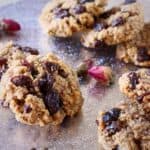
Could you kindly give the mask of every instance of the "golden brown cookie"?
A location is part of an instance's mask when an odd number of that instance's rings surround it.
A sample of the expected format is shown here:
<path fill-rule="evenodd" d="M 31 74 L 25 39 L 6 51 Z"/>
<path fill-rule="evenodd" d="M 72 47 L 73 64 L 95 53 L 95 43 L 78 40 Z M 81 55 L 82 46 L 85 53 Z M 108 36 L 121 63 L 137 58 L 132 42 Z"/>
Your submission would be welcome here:
<path fill-rule="evenodd" d="M 3 103 L 8 103 L 10 108 L 13 112 L 17 120 L 22 123 L 30 125 L 38 125 L 43 126 L 50 123 L 55 125 L 62 123 L 63 119 L 67 116 L 72 117 L 80 111 L 83 101 L 83 99 L 80 91 L 77 77 L 75 72 L 67 65 L 58 58 L 52 54 L 49 54 L 45 56 L 33 55 L 29 55 L 25 57 L 22 63 L 15 65 L 10 66 L 3 75 L 1 79 L 0 86 L 0 99 L 3 100 Z"/>
<path fill-rule="evenodd" d="M 124 61 L 126 63 L 132 63 L 138 66 L 145 67 L 150 67 L 150 23 L 146 23 L 148 24 L 145 24 L 144 28 L 139 34 L 136 38 L 129 42 L 120 44 L 117 47 L 116 57 L 120 60 Z"/>
<path fill-rule="evenodd" d="M 61 37 L 68 37 L 74 35 L 72 34 L 83 30 L 90 27 L 94 24 L 94 18 L 98 16 L 104 12 L 104 8 L 107 3 L 107 0 L 54 0 L 50 2 L 49 2 L 43 10 L 40 17 L 40 23 L 42 27 L 49 35 Z"/>
<path fill-rule="evenodd" d="M 85 33 L 82 38 L 81 41 L 84 46 L 90 48 L 103 47 L 106 45 L 113 45 L 128 41 L 134 39 L 139 32 L 143 29 L 144 23 L 143 10 L 141 4 L 137 2 L 135 2 L 131 3 L 123 4 L 119 7 L 115 7 L 110 10 L 107 11 L 99 17 L 98 21 L 95 24 L 93 29 Z"/>

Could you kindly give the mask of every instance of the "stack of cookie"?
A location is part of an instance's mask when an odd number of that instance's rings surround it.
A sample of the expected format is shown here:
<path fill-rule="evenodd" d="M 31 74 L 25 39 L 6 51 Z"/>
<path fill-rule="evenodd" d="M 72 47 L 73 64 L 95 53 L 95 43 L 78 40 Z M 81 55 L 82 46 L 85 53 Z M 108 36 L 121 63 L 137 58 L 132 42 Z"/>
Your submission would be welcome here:
<path fill-rule="evenodd" d="M 106 150 L 149 150 L 150 146 L 150 70 L 148 69 L 141 69 L 137 71 L 132 71 L 124 74 L 120 77 L 119 82 L 119 84 L 121 92 L 125 94 L 125 95 L 128 99 L 124 102 L 119 105 L 118 106 L 111 109 L 109 111 L 101 112 L 100 113 L 97 120 L 98 129 L 99 141 L 103 146 Z"/>
<path fill-rule="evenodd" d="M 48 124 L 52 124 L 56 125 L 62 123 L 63 119 L 67 116 L 72 117 L 80 111 L 83 101 L 83 99 L 80 91 L 77 77 L 75 72 L 67 65 L 53 54 L 49 54 L 45 56 L 40 56 L 37 50 L 30 47 L 24 47 L 13 43 L 9 43 L 1 47 L 0 54 L 0 64 L 1 68 L 0 77 L 1 78 L 0 85 L 0 98 L 1 102 L 4 107 L 9 107 L 14 114 L 17 120 L 22 123 L 30 125 L 38 125 L 43 126 Z"/>

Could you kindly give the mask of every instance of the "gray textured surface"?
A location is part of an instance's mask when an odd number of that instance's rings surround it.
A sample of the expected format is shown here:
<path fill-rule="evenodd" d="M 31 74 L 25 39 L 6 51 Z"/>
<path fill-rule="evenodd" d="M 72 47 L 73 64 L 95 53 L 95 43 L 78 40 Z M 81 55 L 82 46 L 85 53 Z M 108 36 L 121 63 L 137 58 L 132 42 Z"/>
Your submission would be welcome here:
<path fill-rule="evenodd" d="M 38 17 L 42 8 L 48 0 L 23 0 L 16 3 L 6 5 L 0 8 L 1 17 L 12 18 L 16 19 L 21 23 L 22 27 L 22 31 L 15 35 L 11 35 L 1 36 L 1 42 L 4 41 L 12 40 L 22 44 L 32 46 L 41 49 L 41 53 L 46 53 L 52 51 L 58 55 L 68 63 L 70 63 L 74 68 L 84 57 L 94 56 L 98 64 L 107 64 L 111 65 L 113 69 L 116 74 L 116 81 L 114 85 L 108 88 L 98 87 L 94 88 L 94 82 L 92 81 L 88 84 L 81 85 L 81 89 L 85 100 L 82 113 L 73 119 L 67 119 L 61 126 L 57 127 L 47 126 L 42 128 L 38 127 L 29 126 L 18 123 L 14 118 L 14 116 L 8 109 L 0 108 L 0 150 L 29 150 L 34 147 L 41 150 L 47 146 L 50 150 L 90 150 L 103 149 L 98 146 L 97 139 L 97 130 L 95 122 L 96 117 L 99 110 L 108 108 L 114 105 L 118 102 L 123 99 L 118 89 L 117 80 L 120 74 L 129 68 L 133 68 L 128 66 L 128 67 L 117 62 L 114 59 L 113 49 L 108 49 L 103 52 L 103 50 L 89 51 L 81 47 L 78 37 L 69 39 L 65 39 L 51 38 L 44 34 L 43 33 L 38 23 Z M 149 12 L 150 0 L 141 0 L 145 8 L 146 20 L 148 20 Z M 119 2 L 115 0 L 110 1 L 110 5 L 118 3 Z M 9 1 L 13 3 L 13 0 Z"/>

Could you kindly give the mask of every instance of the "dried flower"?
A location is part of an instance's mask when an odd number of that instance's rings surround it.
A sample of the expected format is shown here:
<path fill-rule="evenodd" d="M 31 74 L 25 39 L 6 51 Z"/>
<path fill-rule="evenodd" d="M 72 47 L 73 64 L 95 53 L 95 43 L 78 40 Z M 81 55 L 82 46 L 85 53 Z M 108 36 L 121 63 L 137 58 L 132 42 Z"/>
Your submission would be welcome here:
<path fill-rule="evenodd" d="M 82 76 L 87 76 L 88 72 L 88 70 L 91 66 L 92 68 L 93 62 L 94 61 L 90 59 L 86 59 L 88 60 L 85 60 L 78 65 L 77 68 L 77 74 L 79 77 Z"/>
<path fill-rule="evenodd" d="M 3 30 L 9 32 L 15 32 L 21 30 L 21 27 L 19 23 L 11 19 L 2 19 L 0 22 L 1 30 Z"/>
<path fill-rule="evenodd" d="M 112 82 L 113 80 L 113 74 L 111 68 L 107 66 L 95 66 L 91 67 L 88 71 L 88 74 L 102 84 L 105 85 L 109 86 Z"/>

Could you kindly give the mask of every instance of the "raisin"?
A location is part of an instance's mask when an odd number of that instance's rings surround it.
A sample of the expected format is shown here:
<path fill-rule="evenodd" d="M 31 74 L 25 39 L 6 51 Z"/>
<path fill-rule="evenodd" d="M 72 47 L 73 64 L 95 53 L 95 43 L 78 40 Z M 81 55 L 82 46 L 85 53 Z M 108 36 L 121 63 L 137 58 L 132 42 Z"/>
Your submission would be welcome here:
<path fill-rule="evenodd" d="M 32 87 L 32 79 L 28 76 L 23 75 L 19 75 L 17 76 L 13 76 L 15 77 L 11 78 L 11 82 L 17 86 L 23 86 L 28 87 Z"/>
<path fill-rule="evenodd" d="M 35 49 L 28 47 L 22 47 L 22 49 L 21 50 L 25 52 L 31 53 L 33 55 L 38 55 L 39 53 L 37 49 Z"/>
<path fill-rule="evenodd" d="M 135 3 L 137 1 L 135 0 L 125 0 L 125 4 Z"/>
<path fill-rule="evenodd" d="M 21 65 L 26 66 L 28 68 L 32 67 L 31 66 L 31 62 L 30 64 L 27 60 L 23 59 L 25 60 L 22 60 Z"/>
<path fill-rule="evenodd" d="M 137 97 L 137 100 L 139 103 L 143 103 L 142 102 L 144 98 L 145 97 L 150 95 L 150 92 L 148 92 L 142 95 Z"/>
<path fill-rule="evenodd" d="M 48 92 L 50 93 L 46 93 L 48 94 L 44 97 L 44 101 L 45 105 L 49 111 L 52 116 L 54 114 L 60 109 L 61 105 L 61 101 L 59 95 L 55 90 L 51 90 L 51 91 Z"/>
<path fill-rule="evenodd" d="M 111 27 L 115 27 L 118 26 L 123 25 L 125 21 L 124 20 L 122 17 L 120 17 L 112 21 L 111 25 L 113 26 Z"/>
<path fill-rule="evenodd" d="M 116 8 L 118 7 L 114 8 L 113 8 L 107 11 L 100 15 L 100 18 L 106 19 L 107 18 L 114 14 L 118 11 L 120 11 L 120 8 Z"/>
<path fill-rule="evenodd" d="M 106 112 L 103 116 L 102 119 L 105 124 L 109 123 L 113 121 L 113 118 L 110 112 Z"/>
<path fill-rule="evenodd" d="M 21 106 L 24 105 L 24 101 L 20 100 L 15 100 L 16 104 Z"/>
<path fill-rule="evenodd" d="M 108 27 L 106 23 L 102 22 L 104 23 L 96 23 L 94 27 L 95 32 L 96 31 L 100 31 L 107 28 Z"/>
<path fill-rule="evenodd" d="M 115 148 L 111 149 L 114 150 L 119 150 L 119 145 L 116 145 Z"/>
<path fill-rule="evenodd" d="M 122 110 L 118 108 L 114 108 L 109 111 L 111 115 L 112 116 L 114 121 L 118 121 L 117 120 L 120 114 L 121 111 Z"/>
<path fill-rule="evenodd" d="M 26 113 L 30 113 L 32 110 L 32 108 L 28 105 L 24 105 L 24 112 Z"/>
<path fill-rule="evenodd" d="M 53 80 L 52 76 L 51 76 L 48 74 L 44 74 L 40 79 L 38 83 L 39 88 L 41 92 L 43 95 L 47 94 L 47 92 L 51 91 L 53 84 L 54 80 Z"/>
<path fill-rule="evenodd" d="M 87 2 L 94 2 L 94 0 L 79 0 L 80 3 L 83 4 Z"/>
<path fill-rule="evenodd" d="M 13 47 L 18 48 L 16 49 L 22 50 L 22 47 L 18 44 L 13 44 Z"/>
<path fill-rule="evenodd" d="M 114 134 L 120 130 L 120 126 L 118 122 L 114 121 L 104 129 L 108 130 L 107 131 L 109 135 L 113 135 Z"/>
<path fill-rule="evenodd" d="M 2 57 L 0 57 L 0 80 L 3 74 L 6 70 L 8 66 L 7 65 L 7 59 L 6 59 Z"/>
<path fill-rule="evenodd" d="M 62 19 L 66 17 L 69 17 L 69 11 L 65 9 L 60 8 L 56 8 L 54 11 L 54 14 L 56 18 L 61 18 Z"/>
<path fill-rule="evenodd" d="M 139 150 L 143 149 L 141 144 L 142 144 L 140 139 L 133 139 L 135 143 L 139 149 Z"/>
<path fill-rule="evenodd" d="M 7 59 L 6 58 L 0 57 L 0 66 L 5 65 L 6 65 L 7 61 Z"/>
<path fill-rule="evenodd" d="M 67 78 L 68 77 L 68 73 L 66 73 L 63 69 L 59 69 L 58 72 L 58 74 L 64 78 Z"/>
<path fill-rule="evenodd" d="M 135 72 L 131 72 L 128 76 L 131 84 L 131 88 L 134 89 L 135 89 L 137 84 L 139 83 L 139 79 L 136 73 Z"/>
<path fill-rule="evenodd" d="M 48 62 L 48 61 L 44 63 L 44 66 L 49 73 L 51 74 L 57 71 L 58 71 L 59 67 L 56 63 L 50 62 Z"/>
<path fill-rule="evenodd" d="M 40 52 L 36 49 L 29 47 L 23 47 L 17 44 L 14 44 L 12 45 L 21 51 L 23 51 L 29 53 L 33 55 L 38 55 L 39 53 Z"/>
<path fill-rule="evenodd" d="M 86 10 L 87 9 L 83 6 L 81 5 L 77 5 L 75 6 L 77 7 L 73 8 L 73 12 L 76 14 L 80 14 L 85 12 Z"/>
<path fill-rule="evenodd" d="M 140 47 L 138 48 L 137 61 L 141 62 L 145 61 L 149 61 L 150 59 L 150 55 L 148 54 L 148 50 L 144 47 Z"/>
<path fill-rule="evenodd" d="M 35 68 L 33 64 L 28 62 L 27 60 L 23 60 L 21 63 L 22 65 L 27 67 L 31 73 L 31 74 L 33 77 L 34 79 L 38 74 L 38 72 Z"/>
<path fill-rule="evenodd" d="M 99 40 L 95 40 L 94 48 L 95 46 L 95 48 L 100 47 L 98 48 L 103 48 L 107 47 L 107 44 L 103 41 Z"/>

